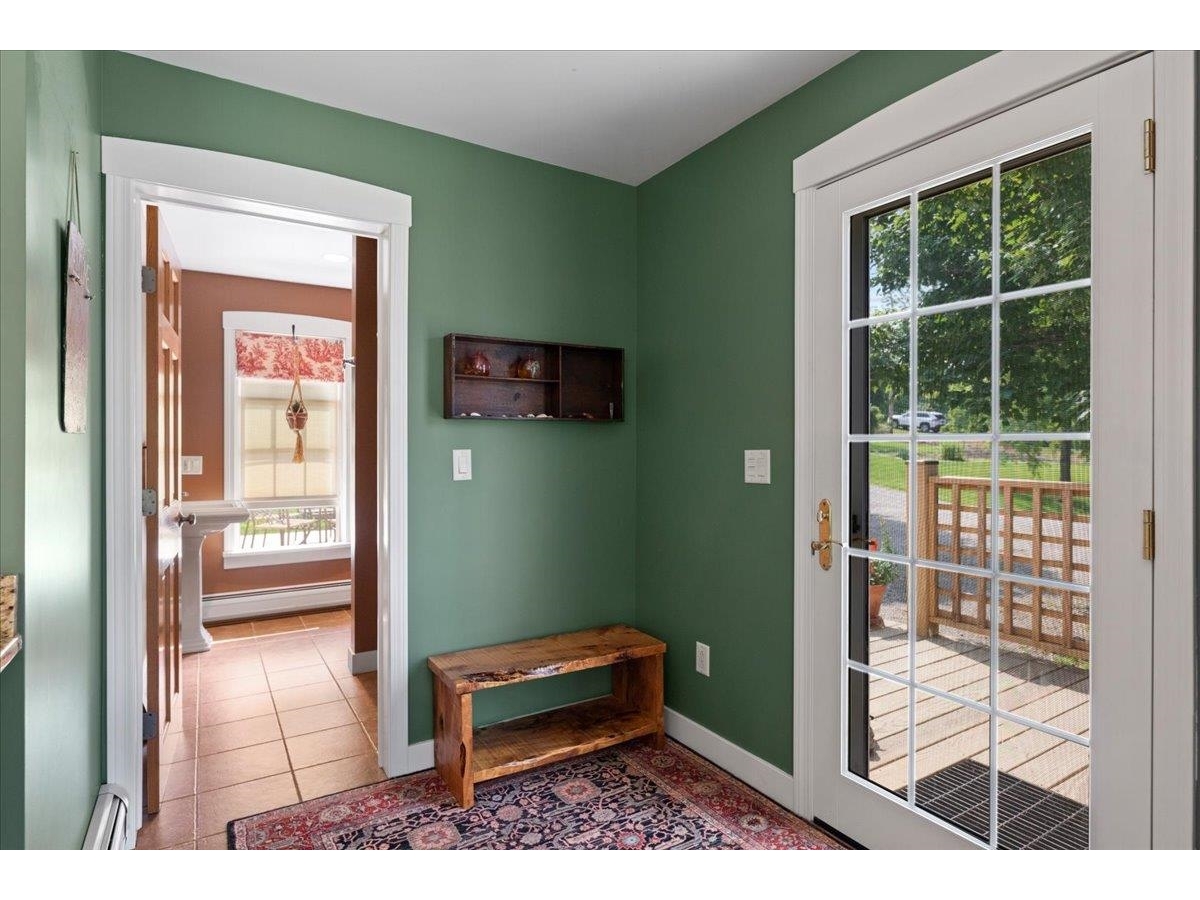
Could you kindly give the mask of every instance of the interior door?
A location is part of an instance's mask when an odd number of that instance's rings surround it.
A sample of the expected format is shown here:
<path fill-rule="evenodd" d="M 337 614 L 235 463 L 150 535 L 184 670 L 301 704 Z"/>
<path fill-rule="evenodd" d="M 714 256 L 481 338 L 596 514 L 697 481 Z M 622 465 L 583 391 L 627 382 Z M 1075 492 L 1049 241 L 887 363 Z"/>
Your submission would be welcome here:
<path fill-rule="evenodd" d="M 813 721 L 799 730 L 810 749 L 814 816 L 870 847 L 1147 847 L 1150 839 L 1152 562 L 1143 558 L 1143 511 L 1152 509 L 1152 177 L 1143 168 L 1143 122 L 1152 116 L 1152 62 L 1147 55 L 819 189 L 814 209 L 816 302 L 806 355 L 813 400 L 803 416 L 814 497 L 828 499 L 830 544 L 816 544 L 801 596 L 811 602 Z M 821 537 L 815 508 L 804 544 Z"/>
<path fill-rule="evenodd" d="M 145 308 L 146 320 L 146 442 L 144 446 L 143 510 L 146 514 L 146 711 L 154 729 L 146 742 L 144 758 L 145 804 L 148 813 L 158 812 L 160 797 L 160 744 L 172 721 L 175 703 L 181 691 L 180 601 L 182 496 L 180 462 L 181 432 L 181 301 L 180 264 L 156 206 L 146 206 Z"/>

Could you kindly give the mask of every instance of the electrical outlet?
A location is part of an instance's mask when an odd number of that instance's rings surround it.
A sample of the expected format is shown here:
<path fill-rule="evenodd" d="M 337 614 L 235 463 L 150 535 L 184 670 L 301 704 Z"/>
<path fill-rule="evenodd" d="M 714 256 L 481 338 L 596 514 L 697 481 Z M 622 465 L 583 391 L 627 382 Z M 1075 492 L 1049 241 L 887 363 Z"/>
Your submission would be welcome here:
<path fill-rule="evenodd" d="M 697 641 L 696 646 L 696 671 L 706 677 L 710 675 L 710 647 L 706 644 Z"/>
<path fill-rule="evenodd" d="M 203 475 L 203 456 L 180 456 L 180 473 L 185 476 L 198 475 Z"/>

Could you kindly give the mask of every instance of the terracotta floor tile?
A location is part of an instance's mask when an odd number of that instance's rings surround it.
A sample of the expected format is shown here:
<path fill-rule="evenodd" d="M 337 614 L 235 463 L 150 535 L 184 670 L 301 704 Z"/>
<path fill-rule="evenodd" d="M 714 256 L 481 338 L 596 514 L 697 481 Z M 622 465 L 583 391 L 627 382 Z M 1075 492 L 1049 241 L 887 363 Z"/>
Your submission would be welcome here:
<path fill-rule="evenodd" d="M 342 692 L 348 699 L 352 697 L 360 697 L 374 700 L 376 696 L 376 684 L 375 673 L 366 673 L 362 675 L 339 678 L 337 682 Z"/>
<path fill-rule="evenodd" d="M 189 698 L 184 701 L 176 703 L 174 710 L 168 725 L 168 732 L 179 732 L 196 728 L 198 723 L 197 719 L 198 705 L 194 698 Z"/>
<path fill-rule="evenodd" d="M 191 654 L 188 658 L 196 658 L 200 670 L 248 658 L 252 658 L 258 653 L 259 643 L 257 639 L 242 640 L 219 643 L 214 643 L 210 650 Z"/>
<path fill-rule="evenodd" d="M 282 739 L 282 734 L 276 714 L 272 713 L 265 715 L 243 719 L 209 727 L 200 728 L 197 733 L 196 743 L 198 754 L 202 756 Z"/>
<path fill-rule="evenodd" d="M 333 628 L 337 629 L 348 628 L 352 621 L 348 610 L 343 609 L 322 612 L 301 614 L 302 620 L 306 627 L 315 628 Z"/>
<path fill-rule="evenodd" d="M 166 802 L 161 804 L 159 814 L 146 817 L 137 837 L 137 847 L 147 849 L 164 848 L 195 839 L 196 803 L 195 797 L 187 797 Z"/>
<path fill-rule="evenodd" d="M 335 761 L 307 768 L 299 769 L 294 773 L 299 786 L 302 800 L 307 800 L 383 780 L 387 777 L 379 767 L 374 753 Z"/>
<path fill-rule="evenodd" d="M 344 647 L 340 650 L 335 652 L 322 653 L 322 657 L 335 678 L 345 678 L 351 675 L 347 658 L 348 652 Z"/>
<path fill-rule="evenodd" d="M 198 839 L 196 845 L 196 850 L 229 850 L 227 832 L 223 832 Z"/>
<path fill-rule="evenodd" d="M 290 771 L 288 756 L 282 740 L 270 743 L 259 744 L 199 758 L 196 779 L 196 789 L 198 794 Z"/>
<path fill-rule="evenodd" d="M 377 718 L 377 706 L 375 700 L 368 696 L 356 696 L 348 699 L 347 700 L 356 716 L 360 721 L 365 718 Z"/>
<path fill-rule="evenodd" d="M 197 829 L 196 833 L 198 837 L 223 834 L 230 820 L 292 804 L 298 801 L 295 785 L 291 774 L 287 773 L 243 783 L 201 794 L 196 799 Z"/>
<path fill-rule="evenodd" d="M 167 764 L 160 767 L 160 800 L 165 801 L 174 800 L 196 794 L 196 759 L 192 758 L 184 761 Z"/>
<path fill-rule="evenodd" d="M 256 674 L 217 681 L 205 685 L 201 697 L 202 702 L 210 702 L 269 692 L 271 688 L 264 673 Z"/>
<path fill-rule="evenodd" d="M 280 651 L 292 649 L 308 648 L 313 646 L 313 640 L 312 635 L 316 632 L 306 631 L 305 632 L 285 633 L 260 637 L 256 639 L 256 645 L 260 651 Z"/>
<path fill-rule="evenodd" d="M 163 738 L 160 748 L 160 761 L 162 765 L 179 762 L 196 757 L 197 729 L 187 729 L 169 733 Z"/>
<path fill-rule="evenodd" d="M 253 641 L 254 631 L 252 623 L 248 622 L 221 624 L 206 626 L 215 643 L 222 643 L 242 640 Z"/>
<path fill-rule="evenodd" d="M 277 711 L 282 712 L 331 702 L 342 699 L 342 693 L 335 682 L 329 681 L 272 691 Z"/>
<path fill-rule="evenodd" d="M 338 701 L 279 713 L 280 722 L 285 738 L 355 723 L 356 715 L 345 700 Z"/>
<path fill-rule="evenodd" d="M 212 665 L 202 665 L 200 671 L 200 683 L 201 691 L 206 686 L 217 681 L 252 676 L 263 672 L 262 660 L 256 650 L 253 655 L 244 656 L 236 660 Z"/>
<path fill-rule="evenodd" d="M 186 842 L 167 848 L 170 850 L 193 850 L 197 849 L 195 841 L 189 841 L 191 842 Z"/>
<path fill-rule="evenodd" d="M 300 616 L 288 616 L 252 622 L 255 636 L 259 636 L 298 632 L 303 632 L 306 627 Z"/>
<path fill-rule="evenodd" d="M 293 669 L 288 669 L 270 673 L 267 677 L 271 691 L 279 691 L 284 689 L 323 682 L 333 682 L 333 677 L 326 665 L 322 663 Z"/>
<path fill-rule="evenodd" d="M 300 769 L 340 759 L 373 753 L 375 749 L 360 725 L 354 724 L 292 737 L 286 739 L 288 753 L 293 769 Z"/>
<path fill-rule="evenodd" d="M 323 662 L 322 655 L 311 645 L 307 647 L 281 651 L 269 649 L 265 649 L 262 654 L 262 663 L 267 673 L 273 673 L 279 671 L 316 665 Z"/>
<path fill-rule="evenodd" d="M 254 695 L 200 704 L 200 726 L 204 727 L 268 714 L 274 712 L 274 706 L 270 693 L 262 693 Z"/>

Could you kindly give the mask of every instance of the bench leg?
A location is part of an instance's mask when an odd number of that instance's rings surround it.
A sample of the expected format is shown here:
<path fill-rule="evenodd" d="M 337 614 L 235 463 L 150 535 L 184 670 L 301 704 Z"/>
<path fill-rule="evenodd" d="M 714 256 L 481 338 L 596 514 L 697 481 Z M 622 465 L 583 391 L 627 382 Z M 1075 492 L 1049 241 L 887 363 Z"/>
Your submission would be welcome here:
<path fill-rule="evenodd" d="M 625 703 L 639 710 L 657 722 L 657 731 L 651 736 L 654 747 L 659 750 L 665 748 L 665 737 L 663 707 L 663 657 L 662 654 L 615 663 L 612 668 L 613 695 Z"/>
<path fill-rule="evenodd" d="M 435 765 L 439 774 L 457 803 L 466 810 L 474 804 L 473 765 L 472 694 L 458 695 L 435 676 L 434 682 L 435 730 Z"/>

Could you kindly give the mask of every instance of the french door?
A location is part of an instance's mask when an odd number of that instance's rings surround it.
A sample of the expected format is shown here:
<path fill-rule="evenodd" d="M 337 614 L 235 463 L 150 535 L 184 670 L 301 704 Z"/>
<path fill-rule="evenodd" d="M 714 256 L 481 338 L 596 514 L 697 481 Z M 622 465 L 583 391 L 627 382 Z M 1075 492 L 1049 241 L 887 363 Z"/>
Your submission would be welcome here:
<path fill-rule="evenodd" d="M 1152 177 L 1143 171 L 1143 121 L 1153 116 L 1152 62 L 1143 56 L 817 190 L 812 221 L 815 260 L 812 327 L 799 352 L 815 387 L 800 422 L 817 505 L 810 511 L 812 555 L 802 594 L 812 622 L 811 721 L 799 731 L 810 748 L 813 815 L 870 847 L 1084 848 L 1148 846 L 1150 833 L 1152 562 L 1143 556 L 1144 512 L 1152 509 Z"/>

